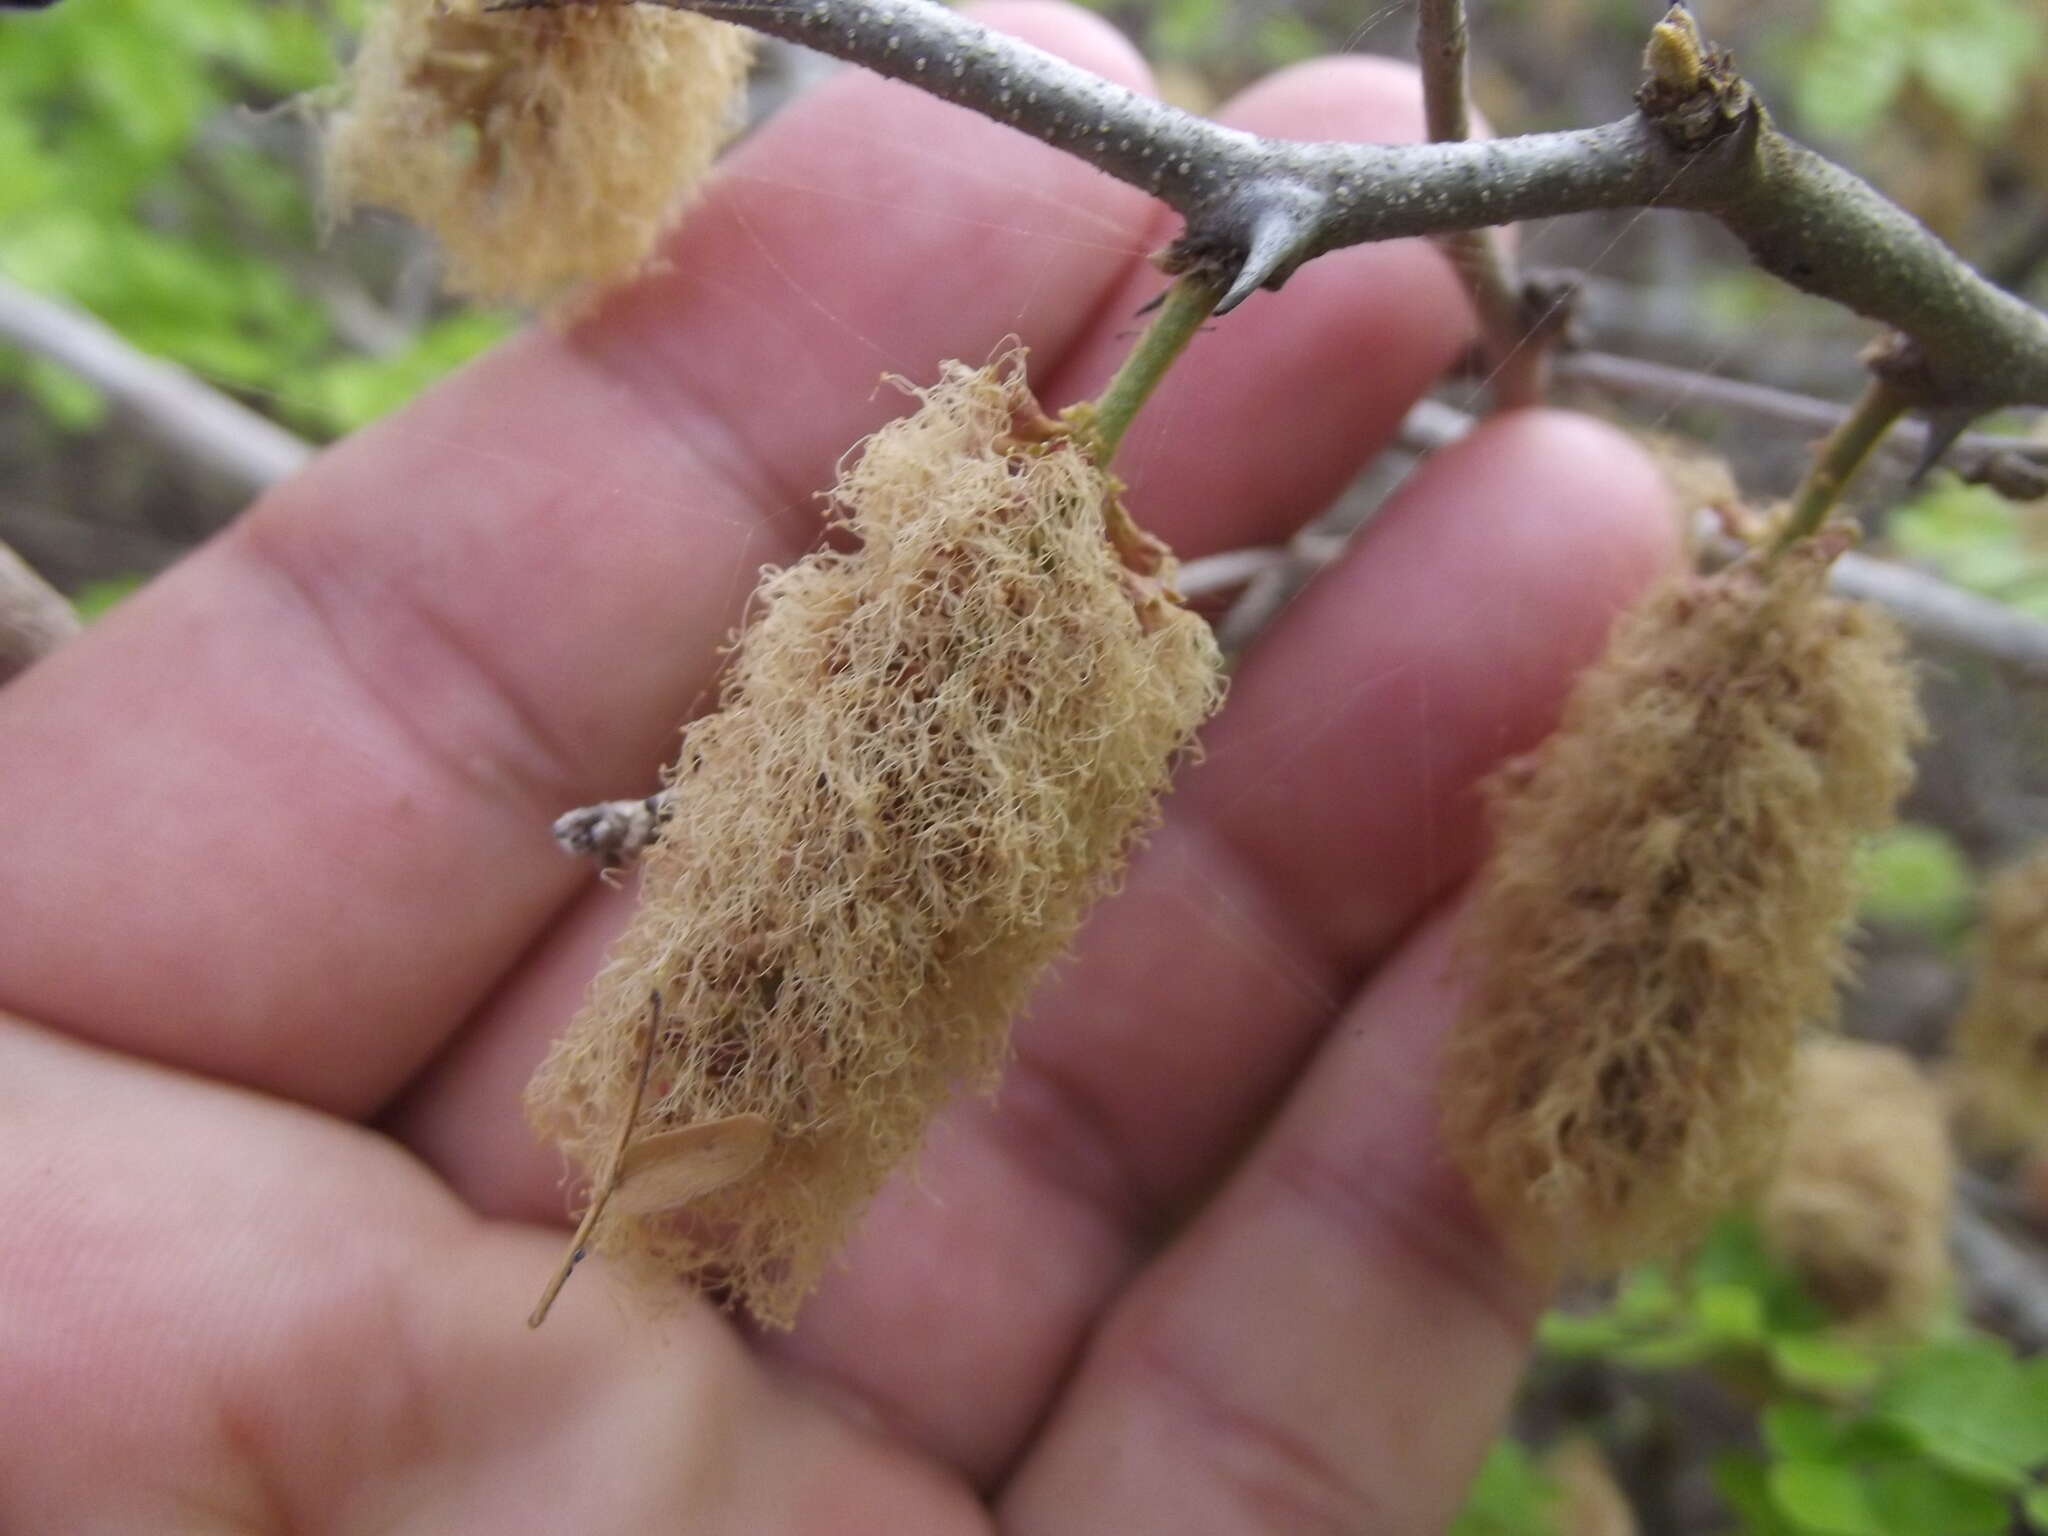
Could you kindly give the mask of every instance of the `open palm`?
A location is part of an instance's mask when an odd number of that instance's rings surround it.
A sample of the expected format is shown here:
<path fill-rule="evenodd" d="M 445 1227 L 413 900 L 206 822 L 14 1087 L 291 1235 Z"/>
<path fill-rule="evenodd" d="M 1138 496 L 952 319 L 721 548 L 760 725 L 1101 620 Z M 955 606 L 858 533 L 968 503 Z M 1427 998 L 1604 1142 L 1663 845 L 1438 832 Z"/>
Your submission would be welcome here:
<path fill-rule="evenodd" d="M 912 90 L 847 74 L 797 105 L 741 150 L 655 275 L 564 336 L 537 331 L 345 445 L 0 699 L 0 1092 L 0 1526 L 9 1531 L 1051 1533 L 1437 1531 L 1500 1415 L 1540 1294 L 1500 1257 L 1433 1148 L 1433 1044 L 1450 1006 L 1441 918 L 1480 842 L 1474 780 L 1545 730 L 1566 681 L 1665 548 L 1654 477 L 1624 443 L 1589 422 L 1534 412 L 1495 421 L 1423 469 L 1361 543 L 1263 638 L 1154 840 L 1035 1006 L 999 1100 L 958 1103 L 789 1336 L 753 1337 L 704 1305 L 650 1317 L 587 1264 L 538 1334 L 523 1321 L 563 1242 L 563 1170 L 521 1124 L 519 1090 L 626 911 L 547 840 L 559 810 L 649 784 L 681 718 L 703 705 L 757 569 L 803 549 L 837 455 L 903 404 L 875 381 L 1025 339 L 1039 392 L 1056 406 L 1100 387 L 1159 280 L 1140 260 L 1172 222 L 1125 186 Z M 1437 255 L 1411 242 L 1328 257 L 1201 339 L 1134 429 L 1121 461 L 1137 516 L 1190 555 L 1282 538 L 1342 487 L 1464 341 L 1464 303 Z M 1420 111 L 1403 71 L 1349 59 L 1290 70 L 1229 109 L 1237 124 L 1303 138 L 1410 138 Z M 1006 5 L 991 19 L 1134 85 L 1142 70 L 1098 23 L 1060 8 Z"/>

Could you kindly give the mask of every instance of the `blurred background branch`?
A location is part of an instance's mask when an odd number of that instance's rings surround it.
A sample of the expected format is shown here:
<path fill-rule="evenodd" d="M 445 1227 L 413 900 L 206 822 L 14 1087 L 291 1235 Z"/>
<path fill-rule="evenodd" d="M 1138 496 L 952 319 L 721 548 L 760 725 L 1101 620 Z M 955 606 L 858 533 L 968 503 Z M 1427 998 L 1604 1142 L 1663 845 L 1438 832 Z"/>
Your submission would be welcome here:
<path fill-rule="evenodd" d="M 362 21 L 365 0 L 72 0 L 44 11 L 0 13 L 0 534 L 88 615 L 216 529 L 308 451 L 390 411 L 515 328 L 518 316 L 454 305 L 437 293 L 435 252 L 399 221 L 370 215 L 323 236 L 303 92 L 324 90 Z M 1457 1528 L 1459 1536 L 1591 1536 L 1563 1525 L 1565 1466 L 1542 1447 L 1592 1444 L 1644 1529 L 1680 1536 L 1965 1536 L 2022 1529 L 2042 1472 L 1955 1439 L 2027 1422 L 2011 1393 L 2048 1392 L 2048 1367 L 2021 1357 L 2048 1346 L 2048 1152 L 1979 1162 L 1951 1230 L 1960 1276 L 1943 1334 L 1887 1356 L 1840 1337 L 1735 1227 L 1686 1265 L 1637 1272 L 1552 1314 L 1516 1420 Z M 2010 411 L 1983 423 L 1923 480 L 1924 428 L 1901 425 L 1852 501 L 1866 541 L 1836 569 L 1837 587 L 1891 607 L 1913 630 L 1933 729 L 1904 828 L 1867 849 L 1862 980 L 1849 991 L 1847 1029 L 1936 1065 L 1952 1058 L 1952 1024 L 1981 969 L 1985 877 L 2048 838 L 2048 505 L 2027 477 L 2048 460 L 2048 432 L 2037 413 Z M 1515 231 L 1521 273 L 1572 273 L 1575 344 L 1554 351 L 1549 394 L 1634 433 L 1663 468 L 1696 549 L 1785 495 L 1858 388 L 1866 324 L 1764 277 L 1712 223 L 1623 212 L 1532 222 Z M 1702 22 L 1739 56 L 1786 130 L 1854 168 L 2019 296 L 2040 302 L 2048 271 L 2048 18 L 2034 0 L 1704 0 Z M 1334 0 L 1088 0 L 1141 43 L 1168 102 L 1204 114 L 1268 70 L 1330 51 L 1414 56 L 1418 8 Z M 1462 98 L 1504 133 L 1562 129 L 1626 114 L 1651 8 L 1596 0 L 1491 0 L 1472 14 Z M 1251 647 L 1307 580 L 1368 526 L 1418 461 L 1469 431 L 1486 366 L 1441 385 L 1326 516 L 1280 547 L 1225 552 L 1187 565 L 1183 585 L 1236 652 Z M 757 119 L 835 66 L 798 47 L 765 47 L 752 94 Z M 71 625 L 44 587 L 23 578 L 49 624 L 38 650 Z M 2008 1407 L 1972 1419 L 1970 1405 L 2004 1392 Z"/>
<path fill-rule="evenodd" d="M 59 365 L 101 392 L 130 415 L 137 428 L 165 448 L 253 495 L 299 468 L 313 451 L 304 440 L 171 364 L 146 355 L 89 314 L 0 278 L 0 337 L 35 357 Z"/>

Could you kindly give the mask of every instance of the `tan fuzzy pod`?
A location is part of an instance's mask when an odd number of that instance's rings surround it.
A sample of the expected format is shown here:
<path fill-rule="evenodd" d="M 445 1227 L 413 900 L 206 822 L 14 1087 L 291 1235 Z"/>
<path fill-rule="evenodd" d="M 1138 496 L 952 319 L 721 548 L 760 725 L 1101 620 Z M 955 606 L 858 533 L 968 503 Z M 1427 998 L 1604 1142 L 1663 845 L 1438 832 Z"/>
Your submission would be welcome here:
<path fill-rule="evenodd" d="M 853 550 L 824 550 L 766 579 L 731 661 L 719 710 L 687 727 L 672 778 L 674 808 L 644 866 L 641 904 L 581 1013 L 530 1085 L 534 1124 L 599 1182 L 639 1074 L 651 998 L 659 1013 L 636 1138 L 688 1151 L 685 1128 L 704 1126 L 723 1163 L 708 1182 L 666 1152 L 660 1174 L 627 1174 L 627 1213 L 603 1212 L 595 1246 L 684 1277 L 771 1325 L 785 1326 L 884 1177 L 912 1154 L 935 1111 L 959 1086 L 991 1087 L 1007 1048 L 1007 1024 L 1151 823 L 1171 767 L 1220 698 L 1219 658 L 1206 625 L 1168 596 L 1173 562 L 1123 518 L 1113 482 L 1037 413 L 1015 358 L 977 371 L 953 363 L 914 413 L 879 432 L 844 470 L 833 499 Z M 635 1186 L 688 1190 L 680 1209 L 650 1211 Z"/>
<path fill-rule="evenodd" d="M 749 58 L 749 33 L 693 13 L 625 0 L 569 0 L 550 8 L 488 10 L 483 0 L 386 0 L 369 25 L 351 72 L 347 100 L 330 121 L 325 147 L 326 197 L 337 216 L 362 203 L 398 210 L 434 232 L 446 252 L 450 288 L 486 300 L 553 305 L 630 277 L 647 263 L 659 237 L 701 183 L 729 130 Z"/>
<path fill-rule="evenodd" d="M 1883 615 L 1825 593 L 1829 550 L 1808 542 L 1765 571 L 1753 563 L 1666 583 L 1619 621 L 1605 656 L 1579 679 L 1552 738 L 1499 773 L 1487 791 L 1496 845 L 1474 895 L 1462 944 L 1469 998 L 1447 1042 L 1441 1094 L 1446 1145 L 1483 1205 L 1532 1261 L 1599 1271 L 1672 1251 L 1694 1239 L 1719 1210 L 1754 1192 L 1778 1149 L 1799 1028 L 1832 1016 L 1844 934 L 1855 904 L 1853 856 L 1859 837 L 1886 824 L 1910 775 L 1910 747 L 1921 728 L 1897 630 Z"/>
<path fill-rule="evenodd" d="M 1837 1039 L 1810 1039 L 1801 1046 L 1795 1073 L 1790 1123 L 1783 1153 L 1757 1210 L 1767 1245 L 1801 1278 L 1807 1291 L 1840 1322 L 1873 1335 L 1908 1338 L 1924 1334 L 1952 1283 L 1947 1238 L 1954 1171 L 1941 1094 L 1908 1057 L 1888 1046 Z"/>
<path fill-rule="evenodd" d="M 1955 1073 L 1961 1133 L 1971 1149 L 1986 1155 L 2004 1155 L 2048 1143 L 2048 853 L 2036 853 L 1994 877 L 1986 886 L 1982 924 L 1982 951 L 1972 995 L 1955 1029 Z"/>
<path fill-rule="evenodd" d="M 1581 1435 L 1560 1442 L 1542 1457 L 1542 1469 L 1553 1480 L 1558 1496 L 1551 1524 L 1560 1536 L 1638 1536 L 1639 1528 L 1632 1508 L 1598 1443 Z"/>

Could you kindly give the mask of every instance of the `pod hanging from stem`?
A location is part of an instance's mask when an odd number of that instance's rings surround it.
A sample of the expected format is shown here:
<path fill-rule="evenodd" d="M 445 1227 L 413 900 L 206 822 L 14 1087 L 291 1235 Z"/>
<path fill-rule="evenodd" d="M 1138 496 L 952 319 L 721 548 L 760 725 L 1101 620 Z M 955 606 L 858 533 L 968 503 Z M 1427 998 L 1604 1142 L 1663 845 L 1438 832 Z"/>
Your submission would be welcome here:
<path fill-rule="evenodd" d="M 1886 825 L 1910 774 L 1909 748 L 1920 732 L 1900 634 L 1883 615 L 1826 594 L 1827 566 L 1848 538 L 1829 535 L 1712 575 L 1668 581 L 1619 622 L 1605 657 L 1581 677 L 1549 742 L 1500 771 L 1487 789 L 1496 843 L 1469 910 L 1463 945 L 1471 992 L 1446 1046 L 1442 1090 L 1445 1143 L 1482 1203 L 1533 1262 L 1600 1271 L 1667 1254 L 1692 1242 L 1718 1212 L 1753 1192 L 1773 1161 L 1785 1121 L 1795 1044 L 1802 1027 L 1828 1021 L 1855 897 L 1854 852 L 1861 837 Z"/>
<path fill-rule="evenodd" d="M 451 289 L 484 300 L 567 305 L 638 272 L 705 177 L 730 128 L 752 48 L 748 31 L 692 12 L 619 0 L 589 0 L 543 8 L 505 9 L 474 0 L 387 0 L 372 17 L 351 71 L 347 99 L 330 119 L 324 150 L 326 197 L 333 216 L 365 203 L 401 211 L 434 233 L 446 254 Z"/>
<path fill-rule="evenodd" d="M 960 1087 L 992 1087 L 1014 1015 L 1155 818 L 1171 767 L 1221 697 L 1219 659 L 1207 626 L 1174 598 L 1172 555 L 1128 520 L 1095 441 L 1042 415 L 1014 354 L 980 370 L 951 363 L 912 415 L 882 429 L 844 469 L 833 496 L 837 521 L 857 547 L 824 549 L 765 580 L 734 654 L 718 711 L 687 726 L 657 838 L 642 864 L 640 904 L 581 1013 L 528 1088 L 534 1124 L 591 1175 L 592 1192 L 579 1234 L 588 1245 L 785 1327 L 886 1175 L 913 1154 L 932 1116 Z M 1170 303 L 1166 323 L 1180 328 L 1200 303 Z M 637 1027 L 656 998 L 650 1044 Z M 1140 371 L 1163 369 L 1160 344 Z"/>

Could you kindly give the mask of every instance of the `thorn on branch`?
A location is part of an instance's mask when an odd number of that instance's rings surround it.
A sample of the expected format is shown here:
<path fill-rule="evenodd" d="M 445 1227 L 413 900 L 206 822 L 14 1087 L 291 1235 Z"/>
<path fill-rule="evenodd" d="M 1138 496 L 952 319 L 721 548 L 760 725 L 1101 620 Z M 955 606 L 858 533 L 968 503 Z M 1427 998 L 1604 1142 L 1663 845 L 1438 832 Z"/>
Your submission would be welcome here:
<path fill-rule="evenodd" d="M 1157 266 L 1172 276 L 1192 276 L 1224 292 L 1213 313 L 1224 315 L 1261 288 L 1278 289 L 1292 272 L 1315 253 L 1325 199 L 1313 189 L 1279 179 L 1258 182 L 1234 195 L 1220 210 L 1191 214 L 1186 229 L 1156 259 Z"/>

